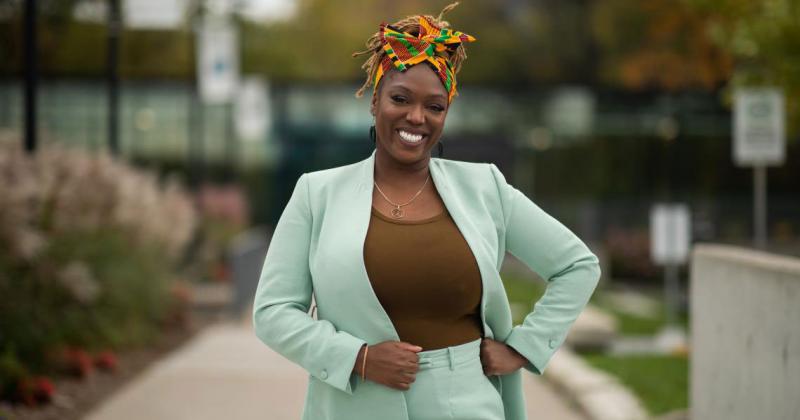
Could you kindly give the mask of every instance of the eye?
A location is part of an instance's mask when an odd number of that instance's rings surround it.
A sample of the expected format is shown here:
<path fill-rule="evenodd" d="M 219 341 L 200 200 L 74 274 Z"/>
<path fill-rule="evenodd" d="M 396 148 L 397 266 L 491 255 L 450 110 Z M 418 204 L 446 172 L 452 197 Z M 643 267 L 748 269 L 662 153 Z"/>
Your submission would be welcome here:
<path fill-rule="evenodd" d="M 444 111 L 446 109 L 441 105 L 437 104 L 433 104 L 429 106 L 429 110 L 430 109 L 435 112 L 439 113 Z"/>
<path fill-rule="evenodd" d="M 391 98 L 394 102 L 400 103 L 404 103 L 408 101 L 407 100 L 406 97 L 399 95 L 392 95 Z"/>

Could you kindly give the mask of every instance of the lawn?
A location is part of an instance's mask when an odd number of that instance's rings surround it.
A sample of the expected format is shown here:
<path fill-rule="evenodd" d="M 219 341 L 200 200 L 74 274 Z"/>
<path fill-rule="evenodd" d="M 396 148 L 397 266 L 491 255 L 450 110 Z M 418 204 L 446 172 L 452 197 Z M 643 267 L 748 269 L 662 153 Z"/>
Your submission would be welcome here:
<path fill-rule="evenodd" d="M 688 392 L 689 360 L 686 356 L 654 355 L 635 355 L 618 356 L 596 355 L 583 355 L 584 359 L 593 366 L 615 376 L 638 396 L 651 415 L 660 415 L 674 410 L 688 407 Z"/>
<path fill-rule="evenodd" d="M 543 282 L 534 280 L 510 273 L 502 273 L 501 276 L 509 301 L 512 306 L 513 324 L 517 325 L 521 323 L 525 315 L 532 310 L 535 302 L 543 295 L 545 288 Z M 526 308 L 524 313 L 513 310 L 516 305 L 520 305 L 521 308 Z"/>
<path fill-rule="evenodd" d="M 658 415 L 674 410 L 688 407 L 688 379 L 689 373 L 688 358 L 684 356 L 662 355 L 636 355 L 614 356 L 598 354 L 583 354 L 584 359 L 594 367 L 607 372 L 617 378 L 637 395 L 651 415 Z M 627 313 L 611 306 L 603 296 L 603 290 L 598 290 L 591 298 L 590 303 L 606 311 L 617 319 L 620 335 L 654 335 L 664 326 L 666 320 L 662 304 L 654 317 L 648 317 Z M 523 276 L 510 273 L 502 273 L 502 278 L 511 306 L 520 305 L 530 312 L 535 302 L 544 294 L 545 284 L 541 281 L 537 281 Z M 679 324 L 688 329 L 688 314 L 679 314 Z M 521 323 L 525 313 L 514 312 L 514 325 Z"/>

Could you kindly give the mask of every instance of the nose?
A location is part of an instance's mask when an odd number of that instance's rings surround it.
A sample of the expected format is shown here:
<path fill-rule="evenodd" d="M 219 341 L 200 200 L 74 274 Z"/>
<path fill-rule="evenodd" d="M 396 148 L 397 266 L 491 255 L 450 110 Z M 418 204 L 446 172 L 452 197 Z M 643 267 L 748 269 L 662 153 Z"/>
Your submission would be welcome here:
<path fill-rule="evenodd" d="M 422 106 L 411 106 L 406 116 L 406 120 L 411 124 L 420 125 L 424 123 L 424 114 Z"/>

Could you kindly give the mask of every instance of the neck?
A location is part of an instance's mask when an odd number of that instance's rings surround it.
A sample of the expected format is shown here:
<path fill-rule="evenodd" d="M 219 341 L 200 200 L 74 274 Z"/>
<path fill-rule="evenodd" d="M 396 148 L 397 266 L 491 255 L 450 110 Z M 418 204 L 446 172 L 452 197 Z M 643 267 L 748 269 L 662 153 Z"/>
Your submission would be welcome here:
<path fill-rule="evenodd" d="M 429 175 L 429 168 L 430 156 L 411 164 L 406 164 L 395 160 L 379 147 L 375 153 L 374 181 L 383 186 L 398 190 L 405 190 L 418 189 L 425 181 Z"/>

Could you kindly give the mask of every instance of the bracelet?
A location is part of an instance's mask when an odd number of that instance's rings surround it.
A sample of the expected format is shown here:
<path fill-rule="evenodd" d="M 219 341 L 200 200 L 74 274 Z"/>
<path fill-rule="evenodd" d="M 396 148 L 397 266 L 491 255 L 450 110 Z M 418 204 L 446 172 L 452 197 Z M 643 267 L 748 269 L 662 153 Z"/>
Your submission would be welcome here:
<path fill-rule="evenodd" d="M 369 346 L 367 344 L 364 349 L 364 354 L 362 362 L 362 375 L 361 373 L 362 382 L 366 381 L 365 380 L 365 371 L 367 355 Z"/>

